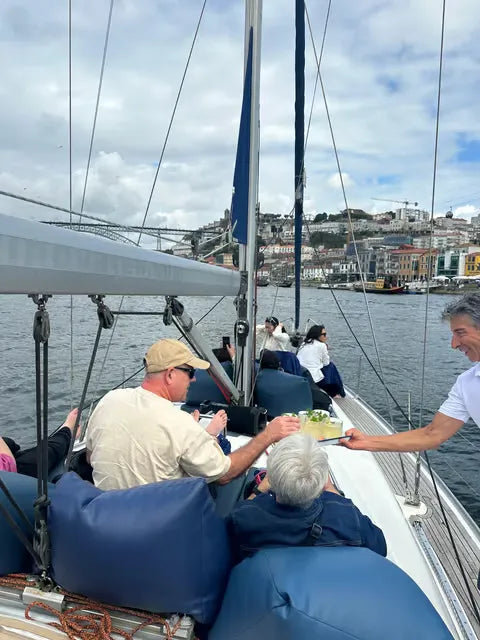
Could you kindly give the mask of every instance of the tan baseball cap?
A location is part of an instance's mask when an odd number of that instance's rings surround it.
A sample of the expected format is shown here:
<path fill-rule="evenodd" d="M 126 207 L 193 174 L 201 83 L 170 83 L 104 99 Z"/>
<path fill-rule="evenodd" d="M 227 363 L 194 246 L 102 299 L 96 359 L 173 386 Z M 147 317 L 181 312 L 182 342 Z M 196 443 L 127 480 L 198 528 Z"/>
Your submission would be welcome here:
<path fill-rule="evenodd" d="M 209 362 L 195 356 L 186 345 L 175 339 L 162 339 L 153 344 L 148 350 L 145 356 L 145 361 L 147 373 L 157 373 L 173 367 L 176 367 L 184 364 L 196 369 L 208 369 L 210 365 Z"/>

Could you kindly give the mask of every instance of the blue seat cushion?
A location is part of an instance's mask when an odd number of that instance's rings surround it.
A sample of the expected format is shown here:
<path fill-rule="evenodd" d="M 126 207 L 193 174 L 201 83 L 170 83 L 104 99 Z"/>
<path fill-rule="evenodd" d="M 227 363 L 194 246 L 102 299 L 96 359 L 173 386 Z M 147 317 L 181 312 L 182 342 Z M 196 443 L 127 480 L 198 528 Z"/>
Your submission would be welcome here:
<path fill-rule="evenodd" d="M 33 563 L 32 558 L 1 512 L 0 515 L 0 575 L 14 573 L 31 572 Z M 17 503 L 23 511 L 33 526 L 34 520 L 33 504 L 37 496 L 37 479 L 32 477 L 10 472 L 0 471 L 0 477 Z M 32 531 L 27 527 L 0 488 L 0 503 L 21 527 L 28 539 L 32 542 Z"/>
<path fill-rule="evenodd" d="M 101 491 L 73 473 L 67 473 L 57 484 L 51 498 L 50 525 L 53 577 L 64 588 L 107 603 L 159 613 L 180 612 L 191 615 L 199 622 L 209 624 L 217 613 L 230 568 L 230 551 L 224 522 L 217 515 L 205 479 L 189 478 L 144 485 L 125 490 Z"/>
<path fill-rule="evenodd" d="M 220 390 L 215 381 L 206 370 L 197 369 L 195 373 L 195 381 L 189 387 L 186 400 L 186 405 L 197 408 L 204 402 L 209 400 L 215 403 L 225 403 L 226 399 Z M 231 362 L 226 362 L 221 365 L 232 380 L 233 378 L 233 366 Z"/>
<path fill-rule="evenodd" d="M 312 409 L 313 405 L 312 394 L 308 380 L 302 377 L 270 369 L 261 369 L 257 376 L 255 386 L 255 400 L 257 405 L 266 409 L 270 417 L 276 417 L 286 413 L 292 412 L 297 413 L 302 410 Z"/>
<path fill-rule="evenodd" d="M 436 640 L 452 640 L 452 636 L 443 621 L 422 591 L 410 577 L 395 565 L 379 555 L 365 548 L 339 547 L 332 548 L 292 547 L 288 548 L 263 550 L 242 562 L 232 571 L 220 613 L 209 635 L 209 640 L 313 640 L 403 640 L 407 639 Z"/>

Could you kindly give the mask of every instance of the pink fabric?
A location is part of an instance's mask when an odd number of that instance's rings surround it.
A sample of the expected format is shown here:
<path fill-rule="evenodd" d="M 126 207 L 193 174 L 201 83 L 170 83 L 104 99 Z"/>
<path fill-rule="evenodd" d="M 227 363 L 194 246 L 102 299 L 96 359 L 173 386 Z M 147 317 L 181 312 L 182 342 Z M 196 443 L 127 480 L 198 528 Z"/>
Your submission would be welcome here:
<path fill-rule="evenodd" d="M 7 454 L 0 454 L 0 470 L 11 472 L 16 472 L 17 470 L 16 463 L 15 459 L 11 456 Z"/>

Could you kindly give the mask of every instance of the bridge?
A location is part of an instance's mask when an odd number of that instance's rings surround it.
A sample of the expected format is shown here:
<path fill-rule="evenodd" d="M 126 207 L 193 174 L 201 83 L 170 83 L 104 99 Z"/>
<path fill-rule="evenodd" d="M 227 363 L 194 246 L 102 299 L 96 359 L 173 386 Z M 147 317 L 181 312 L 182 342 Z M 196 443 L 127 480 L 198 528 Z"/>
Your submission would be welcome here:
<path fill-rule="evenodd" d="M 157 239 L 157 250 L 162 250 L 161 244 L 163 240 L 170 242 L 183 244 L 187 247 L 191 246 L 191 242 L 186 242 L 182 243 L 179 239 L 189 235 L 193 238 L 203 236 L 213 236 L 218 235 L 224 231 L 219 225 L 208 229 L 179 229 L 164 227 L 146 227 L 125 225 L 114 223 L 64 222 L 60 221 L 49 221 L 45 220 L 40 222 L 47 224 L 70 229 L 77 231 L 102 236 L 114 240 L 130 244 L 137 245 L 137 241 L 130 238 L 128 234 L 134 233 L 151 236 Z"/>

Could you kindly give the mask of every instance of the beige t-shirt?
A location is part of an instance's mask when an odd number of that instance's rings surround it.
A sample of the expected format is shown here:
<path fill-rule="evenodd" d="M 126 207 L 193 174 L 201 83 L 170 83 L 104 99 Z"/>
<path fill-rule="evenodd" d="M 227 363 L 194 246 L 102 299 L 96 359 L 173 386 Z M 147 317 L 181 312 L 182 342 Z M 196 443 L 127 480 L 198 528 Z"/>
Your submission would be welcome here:
<path fill-rule="evenodd" d="M 184 477 L 203 477 L 209 482 L 217 480 L 228 472 L 232 460 L 223 453 L 215 438 L 210 435 L 187 413 L 174 406 L 170 401 L 140 387 L 111 391 L 99 402 L 88 423 L 87 438 L 87 448 L 91 453 L 91 464 L 93 468 L 93 479 L 96 486 L 102 490 L 121 489 L 168 479 L 176 479 Z"/>

